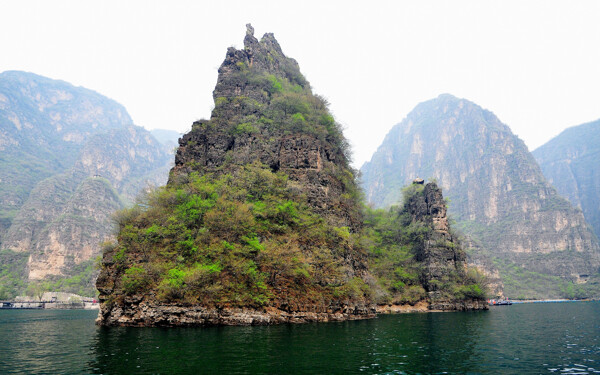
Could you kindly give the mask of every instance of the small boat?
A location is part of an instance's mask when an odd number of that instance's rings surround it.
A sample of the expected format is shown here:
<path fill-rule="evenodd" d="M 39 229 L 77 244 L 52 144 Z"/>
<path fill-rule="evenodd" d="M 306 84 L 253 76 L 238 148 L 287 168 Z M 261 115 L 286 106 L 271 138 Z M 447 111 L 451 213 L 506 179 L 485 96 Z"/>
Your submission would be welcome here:
<path fill-rule="evenodd" d="M 510 300 L 506 299 L 501 299 L 495 300 L 497 299 L 490 299 L 492 300 L 488 300 L 488 304 L 494 306 L 499 306 L 512 305 L 512 303 Z"/>

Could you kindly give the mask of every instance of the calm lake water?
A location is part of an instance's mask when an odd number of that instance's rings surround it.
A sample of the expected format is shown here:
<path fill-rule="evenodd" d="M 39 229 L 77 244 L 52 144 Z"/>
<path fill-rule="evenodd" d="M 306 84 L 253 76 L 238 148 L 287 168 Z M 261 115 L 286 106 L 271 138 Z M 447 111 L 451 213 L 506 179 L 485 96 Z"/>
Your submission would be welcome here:
<path fill-rule="evenodd" d="M 128 373 L 198 374 L 408 374 L 421 373 L 583 374 L 600 373 L 600 302 L 583 302 L 579 303 L 533 304 L 494 307 L 486 312 L 409 314 L 380 316 L 376 319 L 363 321 L 260 327 L 219 327 L 172 329 L 150 328 L 105 328 L 94 326 L 96 311 L 0 310 L 0 373 L 54 374 L 97 373 L 109 374 Z"/>

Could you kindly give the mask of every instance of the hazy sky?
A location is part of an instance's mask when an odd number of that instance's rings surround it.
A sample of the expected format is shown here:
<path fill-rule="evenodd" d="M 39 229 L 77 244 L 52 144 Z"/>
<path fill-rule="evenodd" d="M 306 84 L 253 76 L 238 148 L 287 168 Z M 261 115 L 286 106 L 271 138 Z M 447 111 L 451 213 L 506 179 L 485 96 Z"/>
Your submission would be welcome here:
<path fill-rule="evenodd" d="M 286 55 L 296 59 L 315 92 L 329 99 L 333 114 L 346 128 L 345 133 L 353 147 L 356 168 L 369 159 L 391 127 L 400 121 L 420 102 L 448 93 L 468 99 L 492 111 L 533 150 L 566 128 L 600 118 L 600 1 L 416 1 L 205 1 L 16 1 L 0 0 L 0 70 L 24 70 L 92 89 L 116 100 L 126 107 L 136 123 L 147 128 L 166 128 L 186 132 L 194 120 L 209 117 L 217 71 L 229 46 L 242 47 L 246 23 L 251 22 L 259 39 L 266 32 L 273 32 Z"/>

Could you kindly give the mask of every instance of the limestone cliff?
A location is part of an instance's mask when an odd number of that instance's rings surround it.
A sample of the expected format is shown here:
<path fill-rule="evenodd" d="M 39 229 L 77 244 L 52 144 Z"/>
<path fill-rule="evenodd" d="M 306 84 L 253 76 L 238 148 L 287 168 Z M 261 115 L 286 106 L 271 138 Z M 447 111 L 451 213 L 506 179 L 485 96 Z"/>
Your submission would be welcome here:
<path fill-rule="evenodd" d="M 25 241 L 28 246 L 23 250 L 30 254 L 27 266 L 29 280 L 42 280 L 52 277 L 66 277 L 74 275 L 77 265 L 94 260 L 100 252 L 100 244 L 110 239 L 114 225 L 111 219 L 113 212 L 122 207 L 122 203 L 116 192 L 105 179 L 92 177 L 84 179 L 69 196 L 56 214 L 48 217 L 43 222 L 33 236 L 21 239 L 17 244 L 23 246 Z M 15 225 L 14 228 L 22 228 L 22 232 L 16 232 L 22 235 L 26 235 L 26 226 Z M 7 248 L 18 249 L 15 247 L 10 247 L 10 241 Z M 42 207 L 40 211 L 45 211 Z"/>
<path fill-rule="evenodd" d="M 74 87 L 68 83 L 21 72 L 6 72 L 0 75 L 0 136 L 2 140 L 0 156 L 0 198 L 5 204 L 0 205 L 0 215 L 4 217 L 0 235 L 0 260 L 19 269 L 10 276 L 0 276 L 1 298 L 9 298 L 24 291 L 28 284 L 44 282 L 49 288 L 93 295 L 95 276 L 93 261 L 100 253 L 100 244 L 112 237 L 114 227 L 111 218 L 114 211 L 132 203 L 139 191 L 150 185 L 165 184 L 171 164 L 171 153 L 147 131 L 131 124 L 130 117 L 121 105 L 90 90 Z M 22 257 L 27 257 L 27 262 L 23 264 Z"/>
<path fill-rule="evenodd" d="M 101 304 L 99 323 L 107 325 L 154 325 L 173 326 L 207 324 L 259 324 L 356 319 L 374 316 L 368 293 L 370 279 L 366 267 L 366 254 L 355 238 L 361 227 L 359 192 L 346 153 L 346 143 L 339 126 L 328 112 L 326 102 L 312 93 L 295 60 L 286 57 L 272 34 L 265 34 L 259 42 L 254 36 L 249 24 L 242 49 L 228 48 L 213 94 L 215 106 L 210 119 L 195 122 L 190 132 L 181 138 L 167 187 L 150 194 L 141 209 L 122 212 L 117 242 L 104 253 L 102 270 L 97 283 Z"/>
<path fill-rule="evenodd" d="M 600 249 L 597 240 L 589 230 L 582 214 L 556 193 L 553 187 L 546 181 L 534 159 L 525 146 L 494 114 L 466 100 L 447 95 L 420 104 L 399 124 L 394 126 L 370 161 L 362 167 L 363 184 L 369 201 L 381 207 L 392 204 L 400 199 L 400 188 L 416 176 L 435 178 L 450 199 L 450 213 L 458 221 L 459 227 L 479 245 L 473 256 L 482 256 L 493 259 L 493 263 L 501 269 L 501 275 L 511 294 L 532 297 L 554 297 L 562 295 L 561 284 L 551 277 L 558 276 L 567 282 L 583 283 L 592 275 L 597 274 L 600 263 Z M 526 278 L 535 278 L 537 274 L 549 275 L 549 279 L 527 282 Z M 543 285 L 550 279 L 554 280 L 552 285 Z M 529 287 L 540 287 L 532 291 Z"/>
<path fill-rule="evenodd" d="M 168 175 L 169 155 L 143 128 L 130 126 L 125 128 L 94 135 L 82 148 L 72 168 L 66 172 L 49 177 L 36 185 L 19 211 L 3 238 L 2 248 L 30 254 L 27 270 L 28 280 L 41 280 L 51 277 L 67 277 L 73 275 L 74 266 L 86 262 L 90 262 L 100 254 L 100 244 L 112 238 L 114 227 L 111 218 L 114 212 L 132 203 L 135 195 L 145 187 L 163 185 Z"/>
<path fill-rule="evenodd" d="M 532 152 L 547 179 L 563 197 L 567 198 L 573 205 L 581 209 L 587 222 L 592 226 L 596 235 L 600 237 L 600 162 L 600 120 L 569 128 L 548 142 Z"/>

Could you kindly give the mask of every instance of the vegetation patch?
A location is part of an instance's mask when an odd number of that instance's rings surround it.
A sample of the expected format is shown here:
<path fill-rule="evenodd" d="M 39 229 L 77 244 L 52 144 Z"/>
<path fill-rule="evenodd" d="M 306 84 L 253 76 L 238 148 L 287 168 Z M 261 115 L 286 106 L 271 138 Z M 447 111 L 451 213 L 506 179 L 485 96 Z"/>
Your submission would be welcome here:
<path fill-rule="evenodd" d="M 289 188 L 287 176 L 280 172 L 273 173 L 268 167 L 257 163 L 233 169 L 229 173 L 217 175 L 192 173 L 181 184 L 160 188 L 148 194 L 139 206 L 121 211 L 117 216 L 119 228 L 118 243 L 106 248 L 117 268 L 120 275 L 116 285 L 125 294 L 156 292 L 157 298 L 164 302 L 199 303 L 210 306 L 260 306 L 288 301 L 318 304 L 325 300 L 350 298 L 362 300 L 369 298 L 370 288 L 362 280 L 348 277 L 350 265 L 343 263 L 343 252 L 359 249 L 358 236 L 349 232 L 348 228 L 331 226 L 321 217 L 313 213 L 303 197 Z"/>

